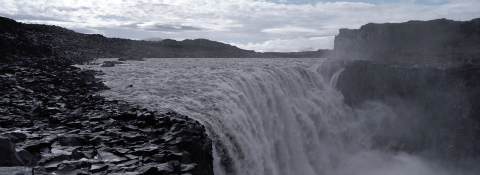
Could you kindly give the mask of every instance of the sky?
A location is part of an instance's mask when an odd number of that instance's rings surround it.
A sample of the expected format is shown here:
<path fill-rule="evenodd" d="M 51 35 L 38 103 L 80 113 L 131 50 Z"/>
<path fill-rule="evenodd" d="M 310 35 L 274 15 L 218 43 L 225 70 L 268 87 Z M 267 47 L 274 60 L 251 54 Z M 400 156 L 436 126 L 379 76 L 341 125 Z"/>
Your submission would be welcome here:
<path fill-rule="evenodd" d="M 363 25 L 369 23 L 393 23 L 406 22 L 410 20 L 430 20 L 442 18 L 465 21 L 480 17 L 480 0 L 331 0 L 100 0 L 0 0 L 0 16 L 6 17 L 25 23 L 44 24 L 61 26 L 78 32 L 90 34 L 101 34 L 107 37 L 111 37 L 135 39 L 159 38 L 164 39 L 168 38 L 177 40 L 202 38 L 230 44 L 240 48 L 260 52 L 286 52 L 309 51 L 320 49 L 333 49 L 333 41 L 340 28 L 358 29 Z"/>

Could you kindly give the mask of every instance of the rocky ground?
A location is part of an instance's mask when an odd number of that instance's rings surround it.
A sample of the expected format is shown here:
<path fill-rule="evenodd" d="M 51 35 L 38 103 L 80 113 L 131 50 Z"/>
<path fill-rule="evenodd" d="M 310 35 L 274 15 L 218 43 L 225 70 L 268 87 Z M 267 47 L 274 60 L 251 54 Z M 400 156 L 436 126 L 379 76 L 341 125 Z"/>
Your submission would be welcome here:
<path fill-rule="evenodd" d="M 0 174 L 159 174 L 213 174 L 211 141 L 206 134 L 205 127 L 198 122 L 174 112 L 160 113 L 152 111 L 121 101 L 107 100 L 92 93 L 107 88 L 93 75 L 100 72 L 83 71 L 55 58 L 18 58 L 1 60 L 0 71 L 0 124 Z"/>

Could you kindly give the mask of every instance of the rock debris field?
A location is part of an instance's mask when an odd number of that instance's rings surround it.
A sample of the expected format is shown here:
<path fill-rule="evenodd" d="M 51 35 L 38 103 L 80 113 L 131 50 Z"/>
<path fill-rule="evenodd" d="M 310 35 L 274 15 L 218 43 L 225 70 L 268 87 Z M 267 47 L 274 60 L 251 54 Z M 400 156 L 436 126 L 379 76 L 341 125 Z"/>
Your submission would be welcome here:
<path fill-rule="evenodd" d="M 0 106 L 0 174 L 33 174 L 37 175 L 46 174 L 213 174 L 212 142 L 207 136 L 205 128 L 198 122 L 172 111 L 164 113 L 148 110 L 126 102 L 114 100 L 108 100 L 93 93 L 109 88 L 93 76 L 102 72 L 84 71 L 54 58 L 18 58 L 2 60 L 0 67 L 0 93 L 1 99 Z"/>

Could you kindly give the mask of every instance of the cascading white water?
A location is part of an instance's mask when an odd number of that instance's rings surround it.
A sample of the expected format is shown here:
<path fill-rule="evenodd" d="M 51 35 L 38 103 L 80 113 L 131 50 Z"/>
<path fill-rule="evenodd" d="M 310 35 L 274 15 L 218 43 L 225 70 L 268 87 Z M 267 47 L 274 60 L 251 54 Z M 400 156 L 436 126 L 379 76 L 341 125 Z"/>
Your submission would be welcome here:
<path fill-rule="evenodd" d="M 108 97 L 135 102 L 152 109 L 169 108 L 199 120 L 207 129 L 214 143 L 214 174 L 242 174 L 246 175 L 259 174 L 298 174 L 309 175 L 322 174 L 326 175 L 371 174 L 450 174 L 437 166 L 417 156 L 401 153 L 387 152 L 369 148 L 369 139 L 374 133 L 382 131 L 383 124 L 394 121 L 395 115 L 387 106 L 377 103 L 368 103 L 361 109 L 353 110 L 343 103 L 343 96 L 332 87 L 341 71 L 336 72 L 327 82 L 316 70 L 325 59 L 150 59 L 145 62 L 129 62 L 130 66 L 106 68 L 87 66 L 87 68 L 103 70 L 106 74 L 102 77 L 112 89 L 101 94 Z"/>
<path fill-rule="evenodd" d="M 330 88 L 316 72 L 306 69 L 296 67 L 292 68 L 273 69 L 262 72 L 236 77 L 227 84 L 237 91 L 225 97 L 223 104 L 225 109 L 216 115 L 221 115 L 221 121 L 216 125 L 211 124 L 210 128 L 223 148 L 219 157 L 227 157 L 232 160 L 219 159 L 223 171 L 237 174 L 331 174 L 345 145 L 342 135 L 347 131 L 342 123 L 346 121 L 345 107 L 342 103 L 340 95 Z"/>

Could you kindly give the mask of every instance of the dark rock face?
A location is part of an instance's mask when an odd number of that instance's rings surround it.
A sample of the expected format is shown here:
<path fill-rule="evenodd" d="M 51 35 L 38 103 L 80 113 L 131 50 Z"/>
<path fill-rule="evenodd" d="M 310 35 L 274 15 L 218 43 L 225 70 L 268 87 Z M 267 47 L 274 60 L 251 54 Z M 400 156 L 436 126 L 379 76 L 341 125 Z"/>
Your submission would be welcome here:
<path fill-rule="evenodd" d="M 457 61 L 474 60 L 478 61 L 480 57 L 480 18 L 464 22 L 442 19 L 427 21 L 411 21 L 403 23 L 398 23 L 376 24 L 370 23 L 363 26 L 359 29 L 340 29 L 340 33 L 335 38 L 334 48 L 335 56 L 340 59 L 359 60 L 385 60 L 408 61 Z"/>
<path fill-rule="evenodd" d="M 79 61 L 72 53 L 66 53 L 67 49 L 59 53 L 57 49 L 67 47 L 68 37 L 61 39 L 55 32 L 79 36 L 78 41 L 83 41 L 82 37 L 93 37 L 89 35 L 82 35 L 57 27 L 41 25 L 30 25 L 22 24 L 0 17 L 0 40 L 2 52 L 0 52 L 0 122 L 0 166 L 28 166 L 32 168 L 22 173 L 47 174 L 109 174 L 119 173 L 142 174 L 198 174 L 202 175 L 213 174 L 212 143 L 206 133 L 205 127 L 198 122 L 174 112 L 160 113 L 142 108 L 122 101 L 109 100 L 93 94 L 99 90 L 108 89 L 100 80 L 93 76 L 100 72 L 84 71 L 70 65 Z M 10 168 L 5 171 L 17 173 L 20 169 Z M 50 46 L 50 42 L 58 40 L 59 45 Z"/>
<path fill-rule="evenodd" d="M 457 159 L 468 158 L 480 158 L 480 141 L 478 137 L 480 133 L 480 65 L 474 64 L 444 65 L 436 65 L 366 61 L 354 61 L 346 66 L 338 78 L 337 87 L 344 95 L 345 103 L 355 108 L 362 108 L 365 101 L 379 101 L 391 107 L 396 114 L 400 116 L 389 130 L 405 131 L 414 134 L 389 134 L 387 130 L 375 137 L 377 147 L 389 147 L 396 150 L 411 152 L 419 152 L 427 150 L 433 150 L 444 157 Z M 401 126 L 405 128 L 396 128 Z"/>
<path fill-rule="evenodd" d="M 0 136 L 0 166 L 22 166 L 24 165 L 22 161 L 18 155 L 15 149 L 14 145 L 10 140 L 9 138 L 3 137 Z"/>
<path fill-rule="evenodd" d="M 356 109 L 362 109 L 372 105 L 371 101 L 379 102 L 389 107 L 398 118 L 384 124 L 390 127 L 380 128 L 373 140 L 373 146 L 393 150 L 414 153 L 429 151 L 447 160 L 459 161 L 466 159 L 480 159 L 480 141 L 478 137 L 480 133 L 480 67 L 478 63 L 480 56 L 480 18 L 465 22 L 442 19 L 427 21 L 410 21 L 405 23 L 391 24 L 369 24 L 362 26 L 359 30 L 340 29 L 340 33 L 335 39 L 335 51 L 336 57 L 345 60 L 358 60 L 349 62 L 338 78 L 336 86 L 342 92 L 346 104 Z"/>

